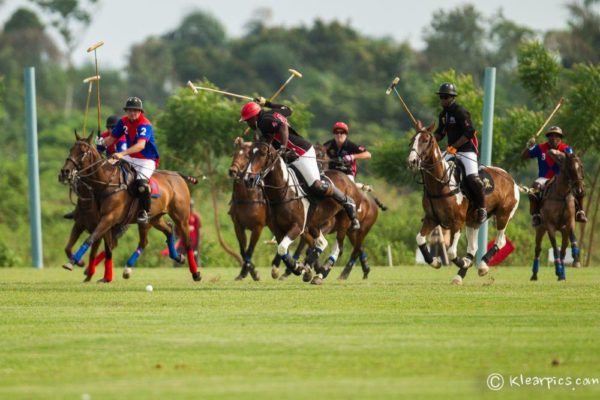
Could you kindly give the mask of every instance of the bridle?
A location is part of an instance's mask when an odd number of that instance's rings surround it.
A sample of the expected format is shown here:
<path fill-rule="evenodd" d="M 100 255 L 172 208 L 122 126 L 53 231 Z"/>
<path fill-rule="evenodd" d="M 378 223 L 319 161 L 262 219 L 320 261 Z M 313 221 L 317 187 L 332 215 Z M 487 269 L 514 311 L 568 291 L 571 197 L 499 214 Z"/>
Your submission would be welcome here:
<path fill-rule="evenodd" d="M 276 165 L 280 158 L 275 152 L 273 157 L 270 144 L 263 142 L 254 142 L 253 150 L 254 150 L 250 156 L 250 158 L 245 170 L 245 174 L 246 179 L 255 174 L 254 183 L 256 185 L 261 185 L 264 187 L 271 187 L 273 186 L 264 185 L 264 178 L 271 172 L 272 172 Z M 254 174 L 249 171 L 249 170 L 253 163 L 257 154 L 261 151 L 260 147 L 266 147 L 266 153 L 267 161 L 258 173 Z M 273 187 L 277 189 L 283 189 L 287 184 L 286 182 L 284 186 L 278 187 Z"/>
<path fill-rule="evenodd" d="M 409 144 L 410 149 L 409 156 L 414 152 L 418 160 L 417 168 L 421 171 L 422 175 L 426 174 L 439 183 L 443 185 L 447 185 L 450 183 L 451 177 L 454 171 L 454 168 L 445 169 L 444 174 L 444 178 L 439 178 L 434 175 L 433 171 L 439 164 L 443 164 L 444 160 L 443 155 L 438 161 L 429 161 L 430 157 L 429 156 L 433 149 L 434 141 L 433 135 L 424 128 L 421 128 L 411 140 Z M 425 148 L 420 152 L 415 148 L 414 143 L 418 135 L 424 133 L 424 132 L 431 136 L 431 139 Z"/>

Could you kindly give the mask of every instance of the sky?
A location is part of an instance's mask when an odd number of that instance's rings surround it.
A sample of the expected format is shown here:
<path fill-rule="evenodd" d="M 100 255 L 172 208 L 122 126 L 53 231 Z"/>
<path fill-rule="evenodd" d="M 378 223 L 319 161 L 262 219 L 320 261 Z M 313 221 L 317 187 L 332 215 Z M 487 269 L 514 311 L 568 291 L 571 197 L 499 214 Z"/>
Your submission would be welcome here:
<path fill-rule="evenodd" d="M 215 16 L 225 27 L 229 37 L 238 37 L 244 34 L 244 26 L 258 8 L 268 8 L 272 9 L 272 24 L 288 26 L 305 25 L 309 27 L 316 18 L 326 21 L 336 20 L 349 23 L 352 27 L 366 35 L 374 37 L 388 36 L 400 41 L 408 40 L 415 49 L 423 48 L 422 34 L 425 27 L 431 22 L 433 12 L 442 9 L 448 11 L 467 3 L 474 4 L 477 10 L 486 17 L 492 16 L 501 8 L 506 18 L 538 31 L 565 28 L 568 12 L 565 6 L 567 0 L 478 0 L 474 1 L 456 0 L 369 0 L 210 0 L 99 0 L 92 22 L 83 35 L 73 57 L 77 65 L 94 60 L 85 50 L 92 44 L 102 40 L 106 43 L 98 51 L 99 62 L 116 69 L 127 64 L 130 47 L 145 40 L 150 35 L 159 35 L 174 29 L 179 25 L 184 16 L 195 10 L 202 10 Z M 29 6 L 28 0 L 6 0 L 0 8 L 0 23 L 4 23 L 18 6 Z"/>

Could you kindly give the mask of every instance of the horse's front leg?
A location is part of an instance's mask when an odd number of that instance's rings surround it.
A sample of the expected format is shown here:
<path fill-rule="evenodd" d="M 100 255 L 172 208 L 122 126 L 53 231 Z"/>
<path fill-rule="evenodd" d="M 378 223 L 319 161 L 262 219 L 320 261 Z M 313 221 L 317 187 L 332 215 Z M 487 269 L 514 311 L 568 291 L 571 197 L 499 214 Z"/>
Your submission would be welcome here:
<path fill-rule="evenodd" d="M 532 275 L 530 279 L 532 281 L 538 281 L 539 263 L 539 259 L 541 251 L 541 243 L 544 235 L 546 231 L 544 227 L 541 226 L 536 228 L 536 236 L 535 241 L 534 258 L 532 268 Z"/>
<path fill-rule="evenodd" d="M 299 225 L 295 225 L 292 229 L 288 230 L 287 234 L 279 241 L 277 249 L 277 253 L 286 266 L 286 268 L 292 272 L 296 275 L 300 275 L 302 271 L 297 268 L 297 264 L 295 259 L 289 255 L 288 251 L 289 247 L 294 240 L 300 235 L 302 229 Z"/>
<path fill-rule="evenodd" d="M 560 260 L 560 276 L 561 276 L 563 280 L 566 279 L 565 268 L 565 262 L 567 247 L 568 249 L 569 239 L 570 230 L 567 226 L 567 228 L 561 230 L 561 237 Z"/>
<path fill-rule="evenodd" d="M 106 234 L 106 232 L 114 226 L 115 222 L 115 218 L 111 215 L 106 215 L 101 219 L 93 233 L 85 241 L 80 247 L 76 253 L 71 260 L 72 263 L 79 263 L 82 258 L 93 243 L 96 242 Z"/>
<path fill-rule="evenodd" d="M 569 238 L 571 245 L 571 251 L 573 259 L 573 263 L 572 267 L 577 268 L 581 267 L 580 258 L 580 251 L 575 234 L 574 229 L 572 229 L 569 234 Z"/>
<path fill-rule="evenodd" d="M 432 257 L 427 246 L 427 235 L 438 225 L 434 222 L 426 217 L 423 222 L 422 226 L 419 232 L 416 236 L 416 241 L 425 261 L 432 267 L 437 269 L 441 267 L 442 262 L 440 257 Z"/>
<path fill-rule="evenodd" d="M 561 268 L 560 251 L 557 245 L 556 238 L 556 230 L 551 227 L 548 231 L 548 236 L 550 240 L 552 246 L 554 259 L 555 269 L 555 273 L 559 280 L 565 280 L 564 274 L 561 274 Z"/>
<path fill-rule="evenodd" d="M 73 266 L 71 262 L 72 258 L 73 258 L 72 249 L 75 243 L 81 234 L 84 230 L 83 226 L 76 222 L 75 222 L 71 230 L 69 239 L 67 244 L 65 247 L 65 253 L 69 261 L 67 263 L 63 264 L 63 268 L 71 271 L 73 270 Z M 83 267 L 84 263 L 80 261 L 77 266 Z"/>
<path fill-rule="evenodd" d="M 478 232 L 478 228 L 475 228 L 467 226 L 466 230 L 467 240 L 467 252 L 466 256 L 461 259 L 459 263 L 455 263 L 459 269 L 456 276 L 451 281 L 452 284 L 461 285 L 463 281 L 466 276 L 468 268 L 470 268 L 472 264 L 476 254 L 478 246 L 477 242 Z"/>

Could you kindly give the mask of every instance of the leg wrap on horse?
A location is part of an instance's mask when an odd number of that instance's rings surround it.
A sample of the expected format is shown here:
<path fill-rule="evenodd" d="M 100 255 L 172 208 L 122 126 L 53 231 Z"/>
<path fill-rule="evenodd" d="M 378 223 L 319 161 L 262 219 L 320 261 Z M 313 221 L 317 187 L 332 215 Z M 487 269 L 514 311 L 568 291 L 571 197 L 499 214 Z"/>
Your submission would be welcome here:
<path fill-rule="evenodd" d="M 131 255 L 126 264 L 129 267 L 133 267 L 137 261 L 141 254 L 143 250 L 142 248 L 137 248 L 135 252 Z"/>
<path fill-rule="evenodd" d="M 490 260 L 499 250 L 499 249 L 498 245 L 494 244 L 490 250 L 486 252 L 484 256 L 482 257 L 482 261 L 488 264 Z"/>
<path fill-rule="evenodd" d="M 427 264 L 431 264 L 433 261 L 433 259 L 428 249 L 426 244 L 423 244 L 418 246 L 423 256 L 423 257 Z"/>

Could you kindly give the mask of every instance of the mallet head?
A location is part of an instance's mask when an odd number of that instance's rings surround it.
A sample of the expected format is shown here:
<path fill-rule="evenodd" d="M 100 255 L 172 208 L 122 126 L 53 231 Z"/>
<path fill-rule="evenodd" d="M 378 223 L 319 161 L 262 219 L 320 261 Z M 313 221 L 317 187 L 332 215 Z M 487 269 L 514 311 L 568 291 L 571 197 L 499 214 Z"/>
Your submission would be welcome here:
<path fill-rule="evenodd" d="M 297 77 L 302 78 L 303 76 L 299 71 L 292 69 L 288 69 L 288 71 L 292 74 Z"/>
<path fill-rule="evenodd" d="M 97 81 L 101 79 L 101 76 L 99 75 L 95 75 L 84 79 L 83 82 L 84 83 L 88 83 L 93 81 Z"/>
<path fill-rule="evenodd" d="M 104 45 L 104 41 L 99 41 L 88 48 L 87 51 L 88 53 L 95 50 L 103 45 Z"/>
<path fill-rule="evenodd" d="M 396 77 L 389 86 L 386 91 L 386 95 L 389 95 L 394 88 L 396 87 L 399 82 L 400 78 L 398 77 Z"/>
<path fill-rule="evenodd" d="M 198 91 L 191 81 L 188 81 L 187 83 L 188 87 L 192 88 L 190 89 L 195 93 L 193 94 L 198 94 Z"/>

